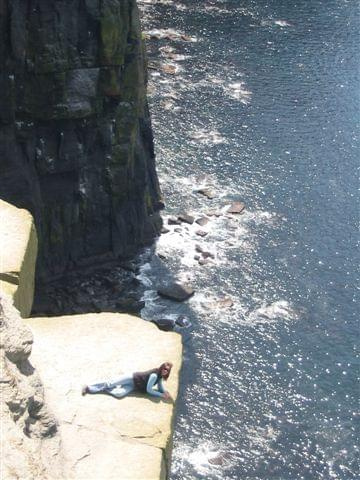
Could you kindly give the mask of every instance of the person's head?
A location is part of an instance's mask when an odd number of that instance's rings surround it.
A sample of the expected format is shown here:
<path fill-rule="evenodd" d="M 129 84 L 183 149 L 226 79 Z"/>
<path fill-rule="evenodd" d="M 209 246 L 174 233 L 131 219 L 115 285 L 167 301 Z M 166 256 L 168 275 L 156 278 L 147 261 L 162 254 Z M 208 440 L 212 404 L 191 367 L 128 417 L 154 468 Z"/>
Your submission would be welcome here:
<path fill-rule="evenodd" d="M 170 374 L 172 366 L 173 366 L 171 362 L 164 362 L 166 363 L 161 364 L 159 368 L 159 373 L 161 377 L 165 380 L 167 380 Z"/>

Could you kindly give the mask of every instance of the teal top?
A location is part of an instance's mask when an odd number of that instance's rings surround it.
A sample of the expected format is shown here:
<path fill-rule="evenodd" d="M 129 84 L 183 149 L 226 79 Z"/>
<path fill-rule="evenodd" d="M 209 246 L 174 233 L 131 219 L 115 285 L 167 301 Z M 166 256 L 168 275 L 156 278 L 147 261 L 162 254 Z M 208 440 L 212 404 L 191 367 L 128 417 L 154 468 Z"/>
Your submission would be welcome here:
<path fill-rule="evenodd" d="M 165 392 L 161 376 L 158 380 L 158 377 L 156 373 L 152 373 L 149 378 L 149 379 L 147 383 L 147 393 L 153 396 L 159 397 L 163 397 L 163 393 Z"/>

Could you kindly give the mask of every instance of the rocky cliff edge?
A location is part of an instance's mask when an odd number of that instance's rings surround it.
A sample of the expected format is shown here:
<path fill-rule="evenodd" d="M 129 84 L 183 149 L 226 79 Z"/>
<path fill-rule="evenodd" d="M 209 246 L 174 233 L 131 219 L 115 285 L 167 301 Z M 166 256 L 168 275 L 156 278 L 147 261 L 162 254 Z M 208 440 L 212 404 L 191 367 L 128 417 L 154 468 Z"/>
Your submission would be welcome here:
<path fill-rule="evenodd" d="M 8 219 L 6 223 L 1 222 L 0 233 L 3 242 L 0 254 L 1 273 L 0 306 L 2 395 L 0 400 L 2 429 L 1 444 L 2 476 L 3 480 L 18 479 L 90 479 L 94 480 L 119 479 L 155 480 L 166 478 L 170 459 L 174 405 L 142 395 L 132 395 L 120 400 L 103 395 L 81 396 L 81 384 L 114 378 L 124 372 L 151 368 L 167 360 L 175 364 L 167 386 L 170 392 L 176 400 L 182 351 L 181 338 L 178 334 L 161 332 L 155 326 L 140 319 L 126 315 L 105 313 L 49 318 L 44 317 L 27 319 L 25 325 L 13 303 L 26 306 L 22 313 L 24 317 L 31 306 L 31 297 L 22 282 L 33 284 L 36 253 L 31 215 L 2 201 L 0 205 L 0 217 Z M 8 260 L 18 258 L 14 265 Z"/>

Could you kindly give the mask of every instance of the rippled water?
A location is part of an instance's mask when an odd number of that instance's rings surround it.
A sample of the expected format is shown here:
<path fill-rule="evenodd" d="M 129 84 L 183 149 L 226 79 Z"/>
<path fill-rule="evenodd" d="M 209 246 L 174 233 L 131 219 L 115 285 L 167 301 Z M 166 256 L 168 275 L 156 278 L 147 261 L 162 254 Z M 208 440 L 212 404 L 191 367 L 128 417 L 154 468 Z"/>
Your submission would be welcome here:
<path fill-rule="evenodd" d="M 193 326 L 184 332 L 185 352 L 182 387 L 175 435 L 171 479 L 359 479 L 359 370 L 357 293 L 359 252 L 357 248 L 359 137 L 359 19 L 357 2 L 342 0 L 314 1 L 257 0 L 242 2 L 234 0 L 172 1 L 153 2 L 145 0 L 141 2 L 146 30 L 167 38 L 149 40 L 151 106 L 155 133 L 158 167 L 167 205 L 165 216 L 185 211 L 197 217 L 216 210 L 207 225 L 171 226 L 156 246 L 163 259 L 154 258 L 143 268 L 141 278 L 147 288 L 144 318 L 187 315 Z M 175 305 L 156 296 L 156 284 L 171 276 L 193 283 L 197 292 L 187 304 Z M 237 199 L 247 204 L 244 215 L 226 215 L 225 206 Z M 196 244 L 215 257 L 202 267 L 196 259 Z M 208 185 L 216 196 L 212 201 L 194 191 Z M 218 306 L 217 299 L 232 298 L 233 307 Z M 208 233 L 204 238 L 195 234 L 198 228 Z M 161 64 L 174 66 L 166 73 Z"/>

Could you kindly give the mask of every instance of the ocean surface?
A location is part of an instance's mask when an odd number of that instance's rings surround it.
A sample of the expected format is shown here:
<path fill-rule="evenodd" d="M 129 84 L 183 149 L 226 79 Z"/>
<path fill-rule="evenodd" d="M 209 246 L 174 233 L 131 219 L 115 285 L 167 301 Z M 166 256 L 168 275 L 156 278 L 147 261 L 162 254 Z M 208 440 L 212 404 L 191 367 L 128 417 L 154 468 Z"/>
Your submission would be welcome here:
<path fill-rule="evenodd" d="M 359 194 L 359 3 L 354 0 L 211 0 L 142 0 L 143 26 L 148 38 L 149 74 L 149 93 L 155 138 L 158 170 L 167 207 L 164 213 L 164 224 L 170 231 L 159 238 L 155 256 L 146 258 L 139 277 L 146 288 L 144 319 L 186 317 L 192 326 L 182 329 L 184 341 L 184 363 L 174 440 L 171 480 L 211 479 L 344 480 L 360 478 L 359 455 L 359 251 L 358 246 Z M 172 280 L 187 281 L 195 287 L 195 296 L 181 305 L 159 298 L 156 285 Z M 167 225 L 167 218 L 185 212 L 197 218 L 210 214 L 208 224 Z M 232 201 L 243 201 L 246 207 L 242 215 L 225 213 Z M 202 266 L 197 259 L 205 256 L 196 250 L 208 251 L 212 257 Z M 215 196 L 211 200 L 196 191 L 206 186 Z"/>

